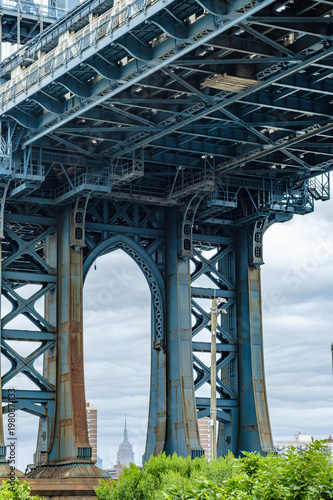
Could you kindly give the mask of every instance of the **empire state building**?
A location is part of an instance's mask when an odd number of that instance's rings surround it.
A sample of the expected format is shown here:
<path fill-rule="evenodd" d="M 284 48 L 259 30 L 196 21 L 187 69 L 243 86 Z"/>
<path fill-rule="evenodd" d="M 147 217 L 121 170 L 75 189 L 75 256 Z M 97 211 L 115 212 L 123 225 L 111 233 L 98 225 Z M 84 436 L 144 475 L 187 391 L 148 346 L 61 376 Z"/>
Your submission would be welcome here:
<path fill-rule="evenodd" d="M 128 440 L 128 433 L 126 423 L 126 417 L 125 419 L 124 438 L 122 443 L 119 446 L 119 448 L 117 454 L 117 463 L 120 464 L 124 464 L 128 467 L 131 462 L 134 463 L 134 453 L 132 447 L 132 446 Z"/>

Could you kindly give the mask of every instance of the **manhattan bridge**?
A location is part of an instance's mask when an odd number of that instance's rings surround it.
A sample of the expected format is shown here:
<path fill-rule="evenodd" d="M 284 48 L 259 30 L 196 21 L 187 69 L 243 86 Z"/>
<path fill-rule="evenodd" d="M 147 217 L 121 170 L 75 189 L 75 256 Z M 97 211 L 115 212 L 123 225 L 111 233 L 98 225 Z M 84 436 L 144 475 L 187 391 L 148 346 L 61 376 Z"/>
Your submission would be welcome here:
<path fill-rule="evenodd" d="M 329 173 L 333 164 L 333 5 L 331 0 L 135 0 L 130 3 L 107 0 L 86 0 L 68 13 L 63 6 L 1 0 L 1 37 L 4 42 L 20 44 L 18 50 L 0 63 L 1 144 L 0 149 L 0 235 L 2 242 L 2 294 L 11 307 L 1 318 L 1 352 L 11 366 L 2 377 L 3 413 L 8 412 L 9 390 L 18 375 L 27 377 L 36 388 L 16 390 L 16 409 L 35 415 L 40 421 L 32 477 L 52 471 L 89 470 L 92 465 L 86 420 L 84 383 L 82 301 L 84 279 L 97 257 L 121 248 L 140 266 L 150 288 L 152 307 L 150 404 L 145 458 L 162 451 L 195 457 L 202 455 L 196 419 L 210 414 L 210 399 L 195 395 L 204 384 L 210 384 L 210 366 L 203 362 L 201 354 L 210 352 L 211 345 L 201 334 L 210 330 L 210 299 L 222 299 L 227 314 L 218 317 L 216 382 L 219 455 L 254 450 L 265 453 L 273 449 L 266 394 L 263 362 L 260 267 L 263 262 L 263 234 L 270 225 L 313 212 L 315 200 L 329 200 Z M 28 356 L 20 355 L 15 346 L 28 341 L 33 346 Z M 6 464 L 6 448 L 0 426 L 0 460 Z M 44 359 L 41 373 L 34 364 L 40 356 Z M 42 299 L 45 305 L 43 315 L 35 304 Z"/>

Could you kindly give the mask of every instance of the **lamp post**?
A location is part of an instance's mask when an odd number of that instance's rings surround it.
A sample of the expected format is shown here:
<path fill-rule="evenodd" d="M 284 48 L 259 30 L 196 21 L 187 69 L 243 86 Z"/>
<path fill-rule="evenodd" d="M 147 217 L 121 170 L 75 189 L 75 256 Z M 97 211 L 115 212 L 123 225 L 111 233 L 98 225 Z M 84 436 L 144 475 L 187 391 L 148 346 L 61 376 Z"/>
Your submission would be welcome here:
<path fill-rule="evenodd" d="M 217 298 L 212 299 L 211 316 L 211 368 L 210 372 L 211 384 L 211 396 L 210 407 L 211 429 L 211 437 L 212 449 L 211 458 L 216 460 L 217 456 L 216 423 L 217 425 L 216 412 L 217 414 L 216 404 L 216 340 L 217 318 Z"/>
<path fill-rule="evenodd" d="M 216 393 L 216 381 L 217 377 L 216 372 L 216 343 L 217 321 L 217 316 L 222 313 L 227 314 L 227 311 L 224 309 L 218 309 L 218 305 L 222 303 L 226 303 L 228 301 L 224 298 L 220 298 L 216 299 L 215 296 L 212 300 L 211 311 L 211 367 L 210 371 L 211 393 L 210 408 L 211 430 L 211 459 L 217 459 L 217 416 Z"/>

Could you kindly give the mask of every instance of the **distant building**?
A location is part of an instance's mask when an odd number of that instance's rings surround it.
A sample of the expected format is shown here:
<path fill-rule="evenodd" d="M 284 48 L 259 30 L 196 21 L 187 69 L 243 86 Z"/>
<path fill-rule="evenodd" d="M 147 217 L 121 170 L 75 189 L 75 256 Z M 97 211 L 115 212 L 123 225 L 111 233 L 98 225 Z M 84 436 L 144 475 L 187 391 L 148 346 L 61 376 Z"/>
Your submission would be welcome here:
<path fill-rule="evenodd" d="M 123 470 L 125 466 L 124 464 L 115 464 L 113 468 L 107 469 L 104 470 L 109 474 L 110 478 L 115 480 L 118 479 Z"/>
<path fill-rule="evenodd" d="M 199 437 L 201 445 L 204 451 L 204 455 L 209 459 L 211 458 L 211 425 L 210 418 L 208 417 L 205 417 L 198 419 L 198 421 Z"/>
<path fill-rule="evenodd" d="M 88 432 L 89 442 L 92 449 L 92 459 L 95 463 L 97 460 L 97 409 L 96 407 L 92 407 L 90 406 L 90 402 L 86 402 L 86 410 L 87 416 Z"/>
<path fill-rule="evenodd" d="M 303 434 L 299 433 L 294 436 L 294 440 L 274 440 L 274 451 L 278 454 L 283 454 L 287 452 L 291 447 L 295 447 L 297 450 L 304 451 L 308 449 L 308 444 L 311 443 L 311 435 Z"/>
<path fill-rule="evenodd" d="M 294 435 L 295 441 L 302 443 L 311 443 L 312 438 L 311 435 L 307 434 L 301 434 L 301 432 L 297 433 L 299 434 Z"/>
<path fill-rule="evenodd" d="M 279 454 L 283 454 L 292 447 L 294 447 L 300 451 L 304 451 L 308 449 L 308 445 L 310 444 L 312 439 L 311 435 L 306 434 L 302 434 L 300 432 L 294 436 L 294 440 L 287 441 L 289 440 L 284 441 L 274 440 L 274 451 Z M 326 445 L 330 450 L 330 451 L 333 456 L 333 440 L 331 436 L 328 437 Z"/>
<path fill-rule="evenodd" d="M 109 469 L 104 469 L 109 475 L 111 479 L 118 479 L 124 468 L 130 464 L 130 463 L 134 463 L 134 454 L 132 446 L 128 440 L 128 434 L 126 422 L 126 417 L 125 419 L 124 438 L 122 443 L 119 446 L 117 454 L 117 463 L 114 467 Z"/>
<path fill-rule="evenodd" d="M 119 446 L 119 448 L 117 454 L 117 464 L 125 464 L 125 466 L 129 466 L 130 462 L 134 463 L 134 453 L 132 447 L 132 446 L 128 440 L 128 435 L 126 423 L 126 417 L 125 419 L 124 438 L 122 443 Z"/>
<path fill-rule="evenodd" d="M 98 456 L 97 455 L 97 460 L 96 464 L 98 468 L 103 469 L 103 460 Z"/>
<path fill-rule="evenodd" d="M 329 448 L 332 455 L 333 457 L 333 439 L 331 435 L 330 434 L 328 440 L 327 438 L 326 446 Z"/>

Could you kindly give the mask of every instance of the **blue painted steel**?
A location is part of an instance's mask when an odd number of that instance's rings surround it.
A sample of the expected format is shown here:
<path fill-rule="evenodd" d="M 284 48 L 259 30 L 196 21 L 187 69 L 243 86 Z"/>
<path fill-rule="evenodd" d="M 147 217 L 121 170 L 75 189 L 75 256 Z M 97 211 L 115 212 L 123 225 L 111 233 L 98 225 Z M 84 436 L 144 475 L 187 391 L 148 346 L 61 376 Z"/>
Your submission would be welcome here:
<path fill-rule="evenodd" d="M 58 378 L 66 371 L 67 334 L 57 320 L 68 315 L 75 302 L 64 305 L 67 295 L 61 292 L 66 280 L 58 267 L 63 256 L 69 276 L 78 284 L 82 259 L 85 274 L 96 256 L 121 247 L 141 266 L 151 289 L 153 322 L 150 417 L 145 457 L 162 450 L 194 455 L 201 452 L 198 438 L 195 403 L 199 417 L 209 414 L 209 398 L 194 393 L 210 387 L 210 369 L 204 357 L 209 351 L 209 301 L 214 296 L 225 300 L 227 314 L 220 316 L 217 335 L 217 381 L 219 433 L 219 454 L 255 449 L 263 453 L 272 448 L 264 382 L 259 268 L 263 261 L 262 236 L 268 226 L 314 210 L 314 201 L 329 199 L 329 172 L 332 168 L 332 86 L 333 50 L 331 44 L 333 7 L 330 3 L 288 0 L 234 0 L 217 2 L 206 0 L 136 0 L 120 12 L 102 10 L 111 5 L 100 0 L 89 0 L 67 17 L 56 23 L 0 66 L 0 75 L 7 80 L 0 93 L 0 235 L 2 242 L 2 293 L 11 303 L 11 311 L 2 318 L 2 352 L 12 364 L 2 383 L 22 373 L 36 384 L 36 391 L 17 391 L 19 409 L 41 416 L 41 429 L 47 427 L 46 441 L 40 432 L 35 462 L 89 459 L 84 427 L 74 422 L 77 411 L 70 396 L 63 406 Z M 9 341 L 39 341 L 41 347 L 23 359 Z M 23 313 L 34 329 L 11 329 L 9 323 Z M 19 293 L 26 284 L 38 285 L 38 290 L 27 299 Z M 59 422 L 68 417 L 68 439 L 60 436 Z M 37 356 L 44 355 L 43 374 L 32 366 Z M 35 303 L 45 297 L 45 317 L 36 311 Z M 61 252 L 56 256 L 56 240 L 64 242 Z M 58 214 L 66 214 L 67 222 L 61 226 Z M 74 32 L 66 42 L 64 33 L 69 27 Z M 76 286 L 76 300 L 80 303 L 81 286 Z M 76 256 L 70 265 L 66 252 Z M 8 392 L 3 391 L 3 401 L 8 403 Z M 40 50 L 47 53 L 34 61 Z M 192 347 L 195 381 L 192 373 Z"/>
<path fill-rule="evenodd" d="M 217 340 L 216 349 L 218 354 L 216 363 L 217 375 L 216 389 L 217 393 L 217 419 L 219 423 L 218 446 L 219 454 L 225 454 L 229 450 L 236 453 L 237 445 L 238 391 L 238 348 L 237 303 L 234 240 L 230 238 L 214 243 L 206 243 L 209 254 L 203 254 L 201 246 L 194 246 L 194 254 L 192 259 L 193 269 L 191 276 L 191 281 L 193 285 L 204 278 L 206 283 L 205 289 L 192 286 L 192 314 L 195 320 L 192 328 L 193 342 L 193 364 L 196 375 L 194 382 L 195 389 L 198 391 L 210 384 L 210 367 L 200 353 L 210 352 L 210 311 L 211 300 L 215 297 L 223 299 L 221 306 L 228 314 L 219 315 L 217 330 Z M 210 415 L 210 399 L 201 397 L 196 398 L 197 407 L 199 411 L 198 418 Z M 202 339 L 204 334 L 208 337 L 206 342 L 196 341 L 196 337 Z M 202 236 L 201 245 L 206 241 Z"/>
<path fill-rule="evenodd" d="M 10 78 L 10 71 L 19 64 L 25 64 L 31 62 L 36 56 L 38 50 L 48 50 L 57 43 L 58 37 L 70 29 L 72 32 L 76 31 L 86 23 L 90 13 L 101 14 L 113 5 L 113 0 L 86 0 L 70 10 L 67 14 L 65 8 L 42 5 L 35 2 L 20 2 L 18 5 L 10 0 L 1 0 L 0 5 L 2 13 L 2 19 L 3 25 L 7 15 L 7 29 L 3 30 L 3 41 L 17 42 L 17 30 L 9 29 L 15 20 L 15 15 L 19 8 L 21 15 L 21 23 L 22 27 L 21 34 L 24 35 L 25 28 L 29 28 L 29 22 L 33 23 L 34 29 L 28 29 L 26 37 L 22 36 L 22 42 L 26 40 L 26 43 L 3 61 L 0 62 L 0 78 L 5 79 Z M 4 4 L 7 4 L 7 11 L 5 15 Z"/>
<path fill-rule="evenodd" d="M 2 41 L 10 43 L 24 43 L 40 33 L 40 31 L 50 25 L 60 18 L 66 15 L 66 9 L 30 1 L 25 1 L 15 2 L 11 0 L 1 0 L 0 5 L 2 28 Z M 18 19 L 20 23 L 20 29 L 17 29 L 17 23 Z M 18 35 L 20 39 L 18 42 Z"/>
<path fill-rule="evenodd" d="M 167 318 L 166 322 L 167 336 L 166 342 L 167 360 L 167 390 L 168 394 L 167 413 L 167 426 L 165 450 L 169 454 L 175 452 L 184 457 L 195 450 L 200 450 L 201 446 L 199 442 L 193 383 L 191 324 L 190 301 L 190 282 L 189 261 L 179 257 L 179 244 L 177 232 L 179 221 L 177 210 L 169 208 L 166 212 L 166 282 L 167 286 L 166 295 L 166 310 Z"/>
<path fill-rule="evenodd" d="M 72 212 L 71 208 L 66 208 L 58 215 L 56 236 L 49 237 L 47 243 L 47 259 L 50 264 L 55 266 L 57 270 L 57 283 L 55 291 L 49 296 L 46 306 L 46 315 L 57 330 L 57 341 L 55 347 L 47 353 L 44 365 L 45 375 L 56 387 L 55 413 L 48 418 L 48 430 L 45 444 L 41 440 L 42 435 L 41 431 L 35 460 L 38 465 L 67 463 L 85 460 L 91 460 L 91 449 L 89 444 L 85 400 L 83 366 L 83 321 L 82 298 L 83 294 L 82 251 L 70 247 L 70 231 Z M 41 420 L 40 429 L 44 426 Z"/>
<path fill-rule="evenodd" d="M 263 357 L 261 299 L 260 276 L 260 268 L 249 265 L 251 259 L 253 230 L 251 226 L 247 228 L 241 228 L 236 234 L 236 262 L 238 305 L 237 325 L 238 331 L 239 365 L 238 369 L 239 387 L 238 439 L 236 447 L 237 453 L 248 449 L 257 450 L 261 453 L 271 451 L 273 448 L 266 395 Z"/>

